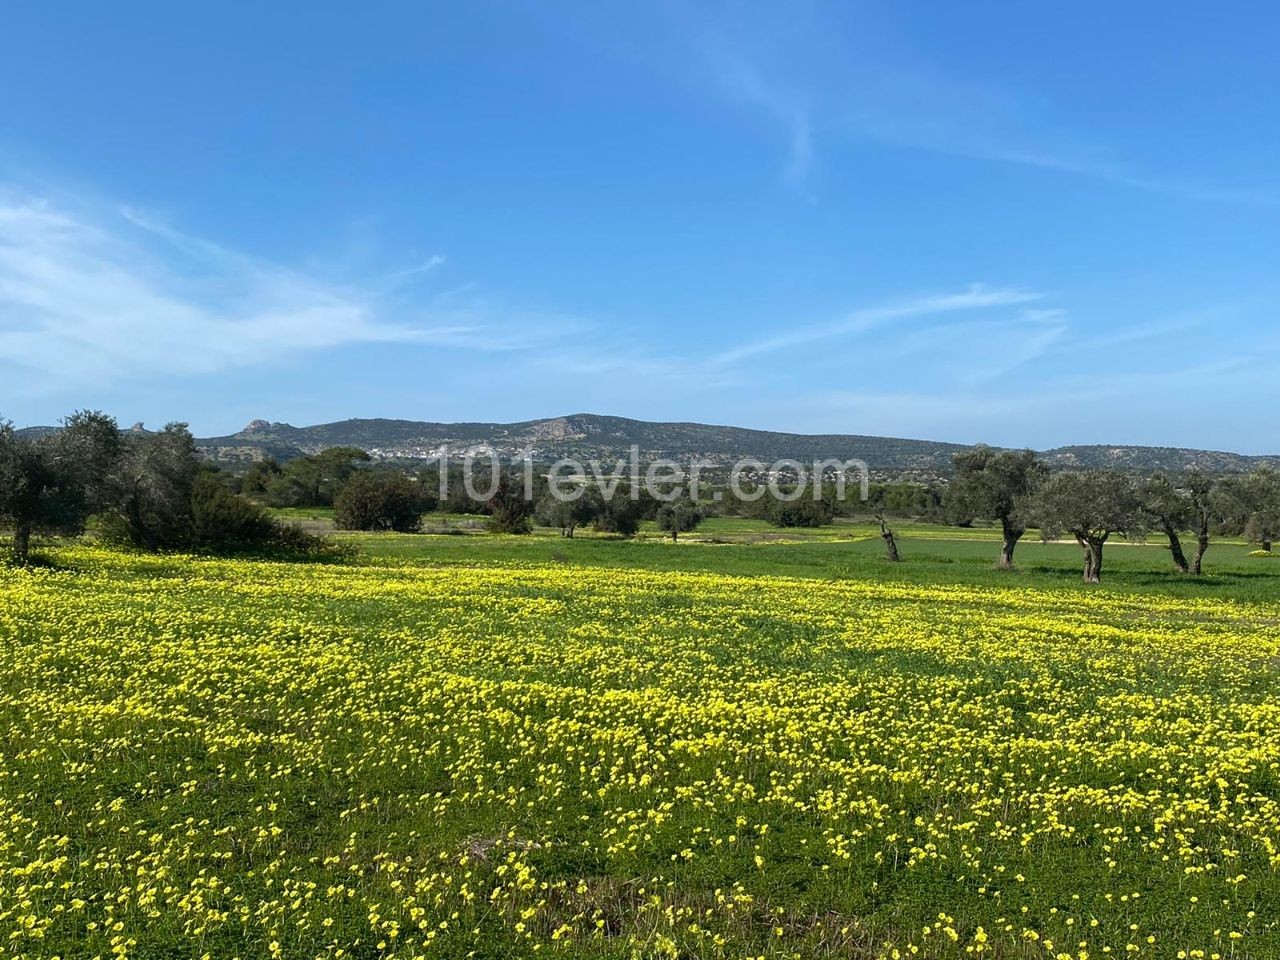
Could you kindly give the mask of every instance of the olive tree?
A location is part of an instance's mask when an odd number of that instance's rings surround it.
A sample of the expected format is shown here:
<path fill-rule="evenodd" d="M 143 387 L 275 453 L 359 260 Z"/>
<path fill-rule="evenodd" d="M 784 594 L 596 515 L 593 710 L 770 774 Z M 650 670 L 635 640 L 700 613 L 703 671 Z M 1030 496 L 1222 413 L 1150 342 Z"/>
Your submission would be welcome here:
<path fill-rule="evenodd" d="M 192 498 L 199 469 L 199 461 L 194 440 L 185 423 L 169 423 L 162 431 L 133 433 L 126 435 L 119 460 L 111 478 L 110 504 L 104 518 L 104 530 L 108 538 L 150 551 L 189 546 L 193 540 Z"/>
<path fill-rule="evenodd" d="M 1167 537 L 1172 560 L 1181 573 L 1189 573 L 1190 566 L 1182 546 L 1180 532 L 1188 529 L 1193 523 L 1194 505 L 1189 491 L 1173 482 L 1168 476 L 1162 473 L 1156 473 L 1143 480 L 1139 487 L 1144 518 Z"/>
<path fill-rule="evenodd" d="M 998 566 L 1003 569 L 1012 569 L 1014 550 L 1027 528 L 1026 511 L 1028 502 L 1048 474 L 1047 468 L 1031 450 L 1015 451 L 998 451 L 982 445 L 956 454 L 953 458 L 955 476 L 947 491 L 948 506 L 952 513 L 971 519 L 998 520 L 1002 528 L 1002 545 Z"/>
<path fill-rule="evenodd" d="M 536 503 L 535 514 L 537 521 L 544 526 L 559 528 L 563 538 L 573 538 L 576 528 L 595 520 L 603 510 L 603 502 L 597 497 L 593 497 L 586 488 L 577 490 L 571 499 L 548 492 Z"/>
<path fill-rule="evenodd" d="M 593 525 L 597 531 L 625 537 L 634 537 L 639 530 L 648 506 L 641 498 L 632 499 L 628 488 L 619 487 L 612 496 L 605 498 L 598 493 L 591 495 L 596 504 Z"/>
<path fill-rule="evenodd" d="M 13 527 L 12 560 L 21 566 L 29 562 L 31 538 L 36 534 L 73 535 L 81 533 L 89 516 L 105 504 L 108 489 L 107 480 L 120 452 L 120 434 L 115 420 L 99 412 L 78 412 L 66 418 L 60 430 L 35 438 L 21 435 L 7 422 L 0 423 L 0 519 Z"/>
<path fill-rule="evenodd" d="M 702 510 L 697 504 L 685 499 L 672 502 L 664 503 L 658 508 L 655 518 L 659 530 L 670 533 L 673 542 L 677 541 L 679 533 L 692 531 L 700 524 L 704 517 Z"/>
<path fill-rule="evenodd" d="M 901 559 L 895 536 L 885 517 L 890 513 L 889 502 L 891 494 L 885 484 L 870 489 L 866 503 L 872 515 L 879 525 L 880 535 L 885 546 L 886 558 L 889 562 L 899 562 Z"/>
<path fill-rule="evenodd" d="M 1144 530 L 1142 501 L 1137 484 L 1128 475 L 1114 470 L 1093 469 L 1054 474 L 1041 486 L 1032 503 L 1029 513 L 1045 531 L 1065 531 L 1074 536 L 1084 555 L 1083 580 L 1089 583 L 1100 582 L 1104 545 L 1111 536 L 1140 537 Z"/>
<path fill-rule="evenodd" d="M 1271 468 L 1262 467 L 1242 476 L 1233 477 L 1223 481 L 1220 502 L 1227 523 L 1240 529 L 1249 541 L 1258 543 L 1262 549 L 1269 552 L 1274 541 L 1280 538 L 1280 474 Z"/>
<path fill-rule="evenodd" d="M 1209 546 L 1213 528 L 1218 520 L 1222 496 L 1220 484 L 1212 477 L 1202 471 L 1194 469 L 1186 472 L 1183 478 L 1183 485 L 1189 501 L 1189 527 L 1196 539 L 1196 547 L 1191 560 L 1190 573 L 1197 576 L 1201 574 L 1203 557 Z"/>

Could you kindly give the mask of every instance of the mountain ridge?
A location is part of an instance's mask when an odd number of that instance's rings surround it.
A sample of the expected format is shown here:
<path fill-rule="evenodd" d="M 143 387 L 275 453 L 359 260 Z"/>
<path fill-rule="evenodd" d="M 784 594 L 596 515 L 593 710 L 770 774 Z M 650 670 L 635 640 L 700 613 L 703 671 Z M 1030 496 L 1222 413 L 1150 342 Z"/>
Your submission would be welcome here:
<path fill-rule="evenodd" d="M 238 433 L 196 441 L 207 458 L 224 462 L 246 461 L 268 456 L 283 458 L 311 453 L 333 446 L 358 446 L 378 459 L 399 460 L 431 459 L 445 449 L 459 457 L 468 447 L 491 446 L 504 460 L 528 454 L 542 463 L 564 458 L 615 460 L 628 457 L 633 445 L 639 448 L 641 463 L 665 457 L 686 463 L 695 458 L 724 466 L 748 457 L 769 463 L 788 457 L 806 462 L 828 458 L 864 460 L 876 475 L 943 476 L 950 472 L 951 455 L 972 445 L 938 441 L 854 434 L 803 434 L 683 421 L 659 422 L 593 414 L 579 414 L 506 423 L 470 421 L 452 423 L 385 418 L 356 418 L 302 427 L 256 419 Z M 1050 465 L 1058 468 L 1108 466 L 1132 471 L 1199 469 L 1215 472 L 1241 472 L 1263 464 L 1280 468 L 1280 455 L 1259 456 L 1193 448 L 1118 444 L 1066 445 L 1039 451 Z"/>

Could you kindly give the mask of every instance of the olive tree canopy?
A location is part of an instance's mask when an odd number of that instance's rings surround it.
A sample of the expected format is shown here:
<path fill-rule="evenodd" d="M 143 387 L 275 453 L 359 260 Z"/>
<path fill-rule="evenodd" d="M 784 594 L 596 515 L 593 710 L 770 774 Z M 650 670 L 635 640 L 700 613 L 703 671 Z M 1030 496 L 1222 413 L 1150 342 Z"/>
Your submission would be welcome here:
<path fill-rule="evenodd" d="M 1054 474 L 1043 484 L 1032 502 L 1030 514 L 1046 532 L 1064 531 L 1074 536 L 1084 553 L 1083 579 L 1090 583 L 1099 583 L 1102 567 L 1103 547 L 1111 536 L 1140 537 L 1145 529 L 1140 492 L 1132 477 L 1118 471 L 1095 469 Z"/>
<path fill-rule="evenodd" d="M 971 450 L 958 453 L 954 456 L 955 476 L 948 489 L 947 496 L 952 513 L 970 519 L 998 520 L 1002 525 L 1003 543 L 998 566 L 1007 569 L 1013 566 L 1014 549 L 1026 530 L 1028 501 L 1048 474 L 1047 468 L 1031 450 L 1003 451 L 980 445 Z"/>
<path fill-rule="evenodd" d="M 121 438 L 115 419 L 97 412 L 78 412 L 66 418 L 59 430 L 37 437 L 21 435 L 8 422 L 0 422 L 0 520 L 13 528 L 12 560 L 20 565 L 29 562 L 31 538 L 36 534 L 79 535 L 90 515 L 104 506 L 109 492 L 109 479 L 121 451 Z"/>

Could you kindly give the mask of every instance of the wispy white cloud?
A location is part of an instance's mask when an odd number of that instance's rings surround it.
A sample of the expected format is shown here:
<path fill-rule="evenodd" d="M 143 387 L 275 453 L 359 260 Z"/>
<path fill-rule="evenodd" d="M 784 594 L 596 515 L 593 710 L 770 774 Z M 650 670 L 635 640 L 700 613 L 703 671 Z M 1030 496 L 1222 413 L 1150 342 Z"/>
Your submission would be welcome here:
<path fill-rule="evenodd" d="M 969 159 L 1027 167 L 1195 201 L 1270 206 L 1280 204 L 1280 188 L 1267 185 L 1242 185 L 1147 170 L 1087 129 L 1062 125 L 1036 91 L 1013 88 L 946 71 L 911 50 L 900 38 L 884 36 L 860 18 L 857 30 L 849 32 L 833 9 L 805 3 L 787 7 L 784 20 L 766 8 L 751 9 L 748 14 L 733 6 L 720 16 L 688 13 L 678 21 L 703 72 L 726 101 L 757 110 L 785 135 L 784 181 L 812 200 L 817 132 L 831 143 L 852 138 Z"/>
<path fill-rule="evenodd" d="M 747 58 L 742 50 L 733 46 L 722 36 L 708 42 L 705 52 L 712 74 L 724 94 L 734 101 L 761 111 L 785 133 L 786 157 L 783 172 L 783 180 L 792 188 L 805 189 L 812 171 L 813 161 L 812 129 L 808 109 L 799 95 L 785 86 L 766 78 L 758 67 Z"/>
<path fill-rule="evenodd" d="M 899 353 L 912 358 L 915 364 L 926 357 L 940 377 L 956 384 L 959 389 L 966 389 L 995 381 L 1044 356 L 1065 340 L 1069 330 L 1066 310 L 1059 308 L 1022 309 L 1011 316 L 952 322 L 945 318 L 925 325 L 899 342 Z"/>
<path fill-rule="evenodd" d="M 752 42 L 717 18 L 687 10 L 679 22 L 685 39 L 692 42 L 694 55 L 700 62 L 698 71 L 709 78 L 721 97 L 741 108 L 756 111 L 782 134 L 784 159 L 781 174 L 783 182 L 809 199 L 814 199 L 811 183 L 814 163 L 812 108 L 807 92 L 768 64 Z"/>
<path fill-rule="evenodd" d="M 383 290 L 395 290 L 419 280 L 446 263 L 446 257 L 439 254 L 434 254 L 414 266 L 394 271 L 381 280 L 378 285 Z"/>
<path fill-rule="evenodd" d="M 1127 162 L 1104 158 L 1099 150 L 1084 153 L 1063 143 L 1069 140 L 1079 144 L 1084 138 L 1078 133 L 1070 135 L 1027 124 L 1014 116 L 996 114 L 977 126 L 944 115 L 907 112 L 874 116 L 864 113 L 844 120 L 841 126 L 858 136 L 906 148 L 995 163 L 1029 167 L 1197 201 L 1266 206 L 1280 205 L 1280 190 L 1274 188 L 1229 186 L 1195 179 L 1148 175 Z"/>
<path fill-rule="evenodd" d="M 975 283 L 965 290 L 951 293 L 929 295 L 854 311 L 837 321 L 790 328 L 780 333 L 745 342 L 720 353 L 711 359 L 714 365 L 725 366 L 764 354 L 770 354 L 817 342 L 851 336 L 891 322 L 958 312 L 1018 305 L 1042 299 L 1043 294 L 1012 288 L 991 288 Z"/>
<path fill-rule="evenodd" d="M 478 302 L 440 306 L 431 302 L 389 305 L 384 295 L 442 264 L 440 257 L 361 286 L 340 285 L 243 254 L 179 231 L 135 209 L 90 213 L 66 203 L 56 205 L 12 187 L 0 191 L 0 365 L 28 373 L 28 379 L 67 385 L 100 384 L 138 376 L 209 374 L 235 367 L 273 362 L 308 352 L 364 343 L 396 343 L 488 350 L 514 349 L 527 339 L 493 319 L 493 311 Z"/>

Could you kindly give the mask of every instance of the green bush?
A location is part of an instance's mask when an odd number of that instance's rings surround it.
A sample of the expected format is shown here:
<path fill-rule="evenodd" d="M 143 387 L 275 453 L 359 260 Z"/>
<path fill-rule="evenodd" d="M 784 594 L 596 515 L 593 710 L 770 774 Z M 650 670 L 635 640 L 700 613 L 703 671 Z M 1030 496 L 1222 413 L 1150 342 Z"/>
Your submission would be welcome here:
<path fill-rule="evenodd" d="M 232 492 L 213 475 L 205 474 L 196 478 L 191 499 L 191 540 L 195 545 L 207 548 L 236 550 L 269 542 L 275 537 L 280 525 L 259 506 Z"/>
<path fill-rule="evenodd" d="M 526 534 L 532 531 L 533 523 L 534 503 L 526 494 L 520 478 L 513 473 L 505 473 L 500 476 L 496 491 L 487 503 L 490 517 L 487 525 L 492 532 L 514 534 Z"/>
<path fill-rule="evenodd" d="M 358 471 L 346 482 L 334 500 L 335 524 L 344 530 L 414 532 L 419 529 L 423 513 L 428 509 L 429 503 L 423 494 L 420 484 L 400 473 L 385 471 Z"/>
<path fill-rule="evenodd" d="M 783 500 L 766 493 L 757 503 L 758 515 L 775 526 L 786 528 L 814 528 L 830 524 L 833 520 L 835 512 L 834 504 L 826 500 L 815 500 L 807 494 L 793 500 Z"/>
<path fill-rule="evenodd" d="M 282 523 L 272 517 L 260 506 L 230 491 L 215 474 L 205 473 L 196 478 L 192 492 L 190 544 L 195 550 L 225 554 L 248 553 L 277 553 L 299 559 L 342 559 L 348 551 L 295 525 Z"/>

